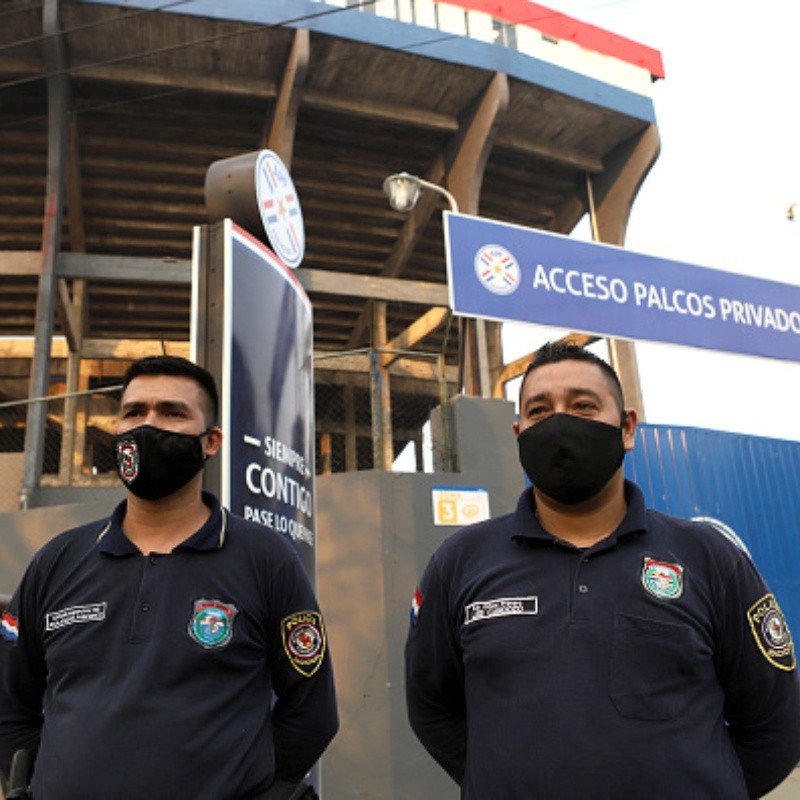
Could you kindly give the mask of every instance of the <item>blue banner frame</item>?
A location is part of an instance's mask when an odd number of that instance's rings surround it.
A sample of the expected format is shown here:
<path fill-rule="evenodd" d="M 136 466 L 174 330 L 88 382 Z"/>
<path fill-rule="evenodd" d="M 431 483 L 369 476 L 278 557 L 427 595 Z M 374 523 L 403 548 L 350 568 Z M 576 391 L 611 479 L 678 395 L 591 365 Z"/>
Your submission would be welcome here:
<path fill-rule="evenodd" d="M 445 241 L 451 309 L 458 315 L 559 327 L 604 336 L 653 341 L 800 362 L 800 287 L 640 254 L 613 246 L 574 240 L 561 235 L 445 211 Z"/>

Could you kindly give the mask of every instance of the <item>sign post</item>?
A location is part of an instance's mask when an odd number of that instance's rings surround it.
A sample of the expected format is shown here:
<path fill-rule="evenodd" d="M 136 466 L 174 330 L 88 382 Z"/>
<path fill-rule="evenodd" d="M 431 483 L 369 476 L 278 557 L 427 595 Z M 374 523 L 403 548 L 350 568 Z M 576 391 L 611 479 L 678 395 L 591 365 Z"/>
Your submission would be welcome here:
<path fill-rule="evenodd" d="M 224 436 L 221 458 L 207 470 L 206 481 L 230 510 L 292 540 L 313 583 L 315 579 L 315 530 L 314 459 L 315 449 L 312 304 L 292 271 L 304 257 L 305 237 L 302 210 L 289 172 L 275 152 L 263 150 L 212 164 L 206 178 L 206 201 L 215 224 L 195 229 L 192 290 L 192 358 L 215 374 L 221 391 L 221 420 Z M 261 241 L 265 234 L 270 246 Z"/>
<path fill-rule="evenodd" d="M 193 303 L 193 358 L 204 365 L 217 377 L 221 390 L 221 422 L 224 434 L 221 463 L 215 474 L 209 469 L 208 480 L 231 512 L 257 522 L 292 540 L 313 582 L 315 545 L 313 371 L 313 324 L 311 303 L 295 275 L 264 245 L 227 219 L 207 232 L 196 231 L 196 264 L 199 274 L 193 282 L 198 288 Z M 211 308 L 201 322 L 200 308 Z"/>

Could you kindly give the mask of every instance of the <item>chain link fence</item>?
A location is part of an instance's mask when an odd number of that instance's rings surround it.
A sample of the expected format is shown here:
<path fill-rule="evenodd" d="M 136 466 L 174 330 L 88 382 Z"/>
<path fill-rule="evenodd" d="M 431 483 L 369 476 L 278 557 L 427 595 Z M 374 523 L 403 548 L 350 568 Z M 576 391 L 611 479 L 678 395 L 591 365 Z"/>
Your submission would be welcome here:
<path fill-rule="evenodd" d="M 446 400 L 455 385 L 448 382 L 447 368 L 441 354 L 410 351 L 365 349 L 320 355 L 315 358 L 316 464 L 318 474 L 369 469 L 430 472 L 451 469 L 453 457 Z"/>
<path fill-rule="evenodd" d="M 119 386 L 30 400 L 0 402 L 0 468 L 4 477 L 0 484 L 0 512 L 18 510 L 24 467 L 25 436 L 29 411 L 34 403 L 42 403 L 46 406 L 41 484 L 57 486 L 92 486 L 115 485 L 116 479 L 111 441 L 119 398 Z"/>
<path fill-rule="evenodd" d="M 403 471 L 450 471 L 453 467 L 452 445 L 450 440 L 447 397 L 455 388 L 452 375 L 448 376 L 442 354 L 368 349 L 315 356 L 316 474 L 372 469 Z M 46 486 L 117 486 L 112 442 L 120 389 L 118 385 L 44 398 L 0 402 L 0 512 L 18 511 L 24 468 L 25 435 L 31 404 L 44 403 L 46 416 L 41 483 Z"/>

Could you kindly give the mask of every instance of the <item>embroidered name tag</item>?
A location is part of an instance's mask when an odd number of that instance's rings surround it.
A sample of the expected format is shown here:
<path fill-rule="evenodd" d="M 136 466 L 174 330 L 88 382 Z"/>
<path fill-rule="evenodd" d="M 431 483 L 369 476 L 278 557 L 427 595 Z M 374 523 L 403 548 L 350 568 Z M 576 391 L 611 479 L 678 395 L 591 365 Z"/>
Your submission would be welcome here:
<path fill-rule="evenodd" d="M 538 596 L 526 596 L 528 597 L 501 598 L 485 601 L 479 601 L 472 603 L 465 607 L 465 625 L 486 619 L 523 615 L 538 615 Z"/>
<path fill-rule="evenodd" d="M 106 616 L 107 602 L 74 606 L 45 614 L 46 631 L 53 631 L 74 624 L 103 621 Z"/>

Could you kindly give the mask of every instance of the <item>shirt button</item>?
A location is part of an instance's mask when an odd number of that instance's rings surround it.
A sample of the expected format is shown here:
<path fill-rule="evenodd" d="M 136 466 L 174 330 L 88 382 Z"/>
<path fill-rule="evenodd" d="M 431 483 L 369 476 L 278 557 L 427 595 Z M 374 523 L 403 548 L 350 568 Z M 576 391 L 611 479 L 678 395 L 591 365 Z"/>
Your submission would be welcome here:
<path fill-rule="evenodd" d="M 151 565 L 156 565 L 158 560 L 156 556 L 152 556 L 152 554 L 149 559 Z"/>
<path fill-rule="evenodd" d="M 588 593 L 589 589 L 587 585 L 580 585 L 579 588 L 579 592 L 582 593 Z"/>
<path fill-rule="evenodd" d="M 141 611 L 144 612 L 148 612 L 150 609 L 150 604 L 148 603 L 143 603 L 141 606 Z"/>

